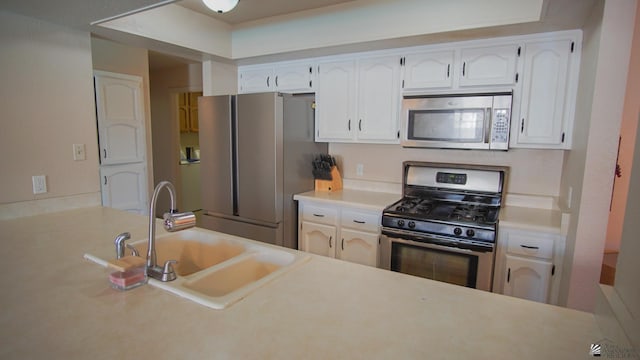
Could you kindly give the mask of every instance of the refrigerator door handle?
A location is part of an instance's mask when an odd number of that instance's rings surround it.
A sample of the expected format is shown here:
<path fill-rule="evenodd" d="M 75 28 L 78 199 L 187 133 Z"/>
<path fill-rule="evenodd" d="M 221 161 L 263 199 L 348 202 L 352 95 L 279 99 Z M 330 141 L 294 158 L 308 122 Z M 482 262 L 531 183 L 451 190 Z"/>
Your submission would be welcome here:
<path fill-rule="evenodd" d="M 245 218 L 237 216 L 232 216 L 225 214 L 211 212 L 207 212 L 206 215 L 239 222 L 242 222 L 259 226 L 267 227 L 272 228 L 278 228 L 279 223 L 272 223 L 253 219 Z"/>

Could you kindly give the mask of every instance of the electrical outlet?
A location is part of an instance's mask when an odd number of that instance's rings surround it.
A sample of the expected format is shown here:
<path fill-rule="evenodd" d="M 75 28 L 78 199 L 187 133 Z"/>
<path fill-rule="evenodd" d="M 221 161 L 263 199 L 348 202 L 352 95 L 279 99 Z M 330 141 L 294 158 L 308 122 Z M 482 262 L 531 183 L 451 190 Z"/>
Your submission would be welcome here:
<path fill-rule="evenodd" d="M 363 164 L 357 164 L 356 169 L 356 175 L 360 177 L 363 176 Z"/>
<path fill-rule="evenodd" d="M 85 144 L 73 144 L 73 157 L 74 161 L 79 161 L 86 160 L 86 157 Z"/>
<path fill-rule="evenodd" d="M 41 175 L 37 176 L 32 176 L 33 192 L 33 194 L 42 194 L 47 192 L 46 177 L 45 175 Z"/>

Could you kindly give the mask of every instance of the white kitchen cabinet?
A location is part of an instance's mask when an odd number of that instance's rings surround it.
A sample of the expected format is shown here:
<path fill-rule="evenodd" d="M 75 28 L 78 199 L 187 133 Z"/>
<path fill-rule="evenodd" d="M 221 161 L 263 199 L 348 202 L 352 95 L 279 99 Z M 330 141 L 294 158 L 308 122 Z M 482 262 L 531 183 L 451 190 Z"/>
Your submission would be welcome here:
<path fill-rule="evenodd" d="M 511 136 L 511 147 L 545 148 L 558 149 L 569 149 L 571 145 L 571 133 L 574 115 L 579 56 L 579 52 L 576 48 L 577 44 L 574 39 L 562 39 L 560 40 L 544 40 L 528 42 L 524 45 L 522 79 L 522 85 L 519 114 L 514 113 Z"/>
<path fill-rule="evenodd" d="M 562 262 L 564 238 L 558 234 L 541 231 L 525 230 L 516 228 L 501 226 L 499 230 L 498 243 L 498 249 L 494 282 L 494 291 L 507 295 L 545 303 L 557 304 L 558 289 L 560 278 L 560 269 Z"/>
<path fill-rule="evenodd" d="M 381 212 L 373 211 L 350 206 L 346 207 L 334 205 L 321 204 L 307 201 L 300 201 L 299 220 L 300 225 L 299 238 L 299 249 L 305 251 L 320 255 L 331 257 L 374 267 L 378 265 L 379 227 Z"/>
<path fill-rule="evenodd" d="M 509 88 L 516 83 L 517 61 L 520 53 L 518 44 L 514 42 L 506 45 L 455 48 L 407 54 L 402 60 L 403 68 L 403 91 L 435 91 L 448 89 L 455 90 L 462 90 L 468 87 L 485 87 L 500 86 Z"/>
<path fill-rule="evenodd" d="M 479 86 L 512 85 L 516 84 L 516 65 L 519 54 L 519 45 L 515 44 L 495 46 L 487 46 L 471 48 L 463 48 L 460 52 L 460 62 L 459 66 L 461 66 L 459 82 L 460 87 Z"/>
<path fill-rule="evenodd" d="M 455 50 L 447 50 L 445 51 L 431 51 L 406 55 L 403 60 L 403 90 L 450 88 L 453 86 L 453 69 Z"/>
<path fill-rule="evenodd" d="M 506 279 L 503 290 L 503 294 L 545 303 L 548 301 L 549 286 L 553 264 L 549 261 L 540 260 L 518 257 L 507 254 L 505 264 L 507 271 Z"/>
<path fill-rule="evenodd" d="M 336 228 L 335 226 L 320 224 L 306 221 L 302 221 L 299 239 L 300 243 L 299 246 L 301 250 L 319 255 L 331 257 L 335 257 L 335 251 L 337 235 Z"/>
<path fill-rule="evenodd" d="M 141 214 L 147 214 L 147 185 L 146 168 L 144 163 L 134 163 L 130 164 L 102 166 L 100 166 L 102 205 L 104 206 Z"/>
<path fill-rule="evenodd" d="M 146 145 L 142 88 L 142 78 L 135 76 L 95 71 L 94 75 L 96 96 L 96 108 L 100 149 L 100 164 L 105 165 L 131 163 L 145 161 Z"/>
<path fill-rule="evenodd" d="M 240 67 L 238 71 L 238 93 L 250 93 L 276 91 L 290 93 L 310 92 L 314 90 L 314 66 L 310 63 L 281 63 L 276 65 L 252 67 L 250 66 Z"/>
<path fill-rule="evenodd" d="M 400 56 L 379 56 L 362 58 L 357 60 L 347 60 L 320 63 L 318 74 L 316 98 L 317 104 L 316 141 L 347 142 L 378 143 L 398 143 L 400 91 Z"/>
<path fill-rule="evenodd" d="M 337 62 L 321 63 L 319 66 L 316 96 L 316 141 L 330 141 L 343 142 L 350 141 L 354 138 L 356 103 L 356 65 L 355 60 L 346 60 Z"/>

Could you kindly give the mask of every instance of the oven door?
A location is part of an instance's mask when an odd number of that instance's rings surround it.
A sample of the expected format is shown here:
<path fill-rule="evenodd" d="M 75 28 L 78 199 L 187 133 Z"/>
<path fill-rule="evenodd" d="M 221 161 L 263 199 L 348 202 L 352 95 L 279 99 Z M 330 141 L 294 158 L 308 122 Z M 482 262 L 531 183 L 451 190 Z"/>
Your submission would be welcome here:
<path fill-rule="evenodd" d="M 494 251 L 488 251 L 484 252 L 410 240 L 381 235 L 381 267 L 390 270 L 430 279 L 469 287 L 487 291 L 491 291 L 493 275 Z"/>

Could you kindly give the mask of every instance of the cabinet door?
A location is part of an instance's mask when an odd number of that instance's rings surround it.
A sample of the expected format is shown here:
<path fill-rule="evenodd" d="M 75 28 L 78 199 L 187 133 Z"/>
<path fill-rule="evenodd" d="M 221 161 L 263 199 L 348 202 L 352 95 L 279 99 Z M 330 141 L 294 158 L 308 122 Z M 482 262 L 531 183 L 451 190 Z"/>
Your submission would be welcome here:
<path fill-rule="evenodd" d="M 100 147 L 100 162 L 102 165 L 121 164 L 145 161 L 145 132 L 142 93 L 142 78 L 135 76 L 108 73 L 96 71 L 95 76 L 96 105 L 98 128 L 98 135 Z"/>
<path fill-rule="evenodd" d="M 515 84 L 516 64 L 518 53 L 518 45 L 509 45 L 505 46 L 498 46 L 475 48 L 461 49 L 461 76 L 459 82 L 460 86 L 508 85 Z"/>
<path fill-rule="evenodd" d="M 147 206 L 147 186 L 146 169 L 144 163 L 137 163 L 133 164 L 100 166 L 101 181 L 102 205 L 106 207 L 110 207 L 135 213 L 144 214 L 148 211 Z"/>
<path fill-rule="evenodd" d="M 300 237 L 300 242 L 299 246 L 300 250 L 320 255 L 331 257 L 335 257 L 336 237 L 337 230 L 335 226 L 313 223 L 304 221 L 302 223 Z"/>
<path fill-rule="evenodd" d="M 378 234 L 359 231 L 343 228 L 341 231 L 341 237 L 340 242 L 337 246 L 337 258 L 348 261 L 371 266 L 376 267 L 378 258 Z"/>
<path fill-rule="evenodd" d="M 356 97 L 355 86 L 355 61 L 341 61 L 343 62 L 324 63 L 319 65 L 316 96 L 316 101 L 317 105 L 316 110 L 317 119 L 316 124 L 316 141 L 335 141 L 340 142 L 351 141 L 353 138 L 353 132 L 357 125 L 355 118 Z"/>
<path fill-rule="evenodd" d="M 398 141 L 398 125 L 400 94 L 400 56 L 387 56 L 360 60 L 358 67 L 358 107 L 357 140 Z"/>
<path fill-rule="evenodd" d="M 567 121 L 567 96 L 571 48 L 571 40 L 564 40 L 560 41 L 552 41 L 538 42 L 526 44 L 524 50 L 521 105 L 519 117 L 512 123 L 517 131 L 513 147 L 531 147 L 564 148 L 565 133 L 565 121 Z"/>
<path fill-rule="evenodd" d="M 298 92 L 313 91 L 313 67 L 309 65 L 286 65 L 275 68 L 275 77 L 274 81 L 275 89 L 282 92 Z"/>
<path fill-rule="evenodd" d="M 514 256 L 507 254 L 505 265 L 506 270 L 503 294 L 545 303 L 548 301 L 548 295 L 549 291 L 551 274 L 553 266 L 551 262 L 525 258 Z"/>
<path fill-rule="evenodd" d="M 275 86 L 274 83 L 273 72 L 272 68 L 263 68 L 259 69 L 241 70 L 238 75 L 239 91 L 241 93 L 268 92 Z"/>
<path fill-rule="evenodd" d="M 453 84 L 453 72 L 454 50 L 449 51 L 433 52 L 407 55 L 404 60 L 403 90 L 409 90 L 429 89 L 438 88 L 451 88 Z"/>

